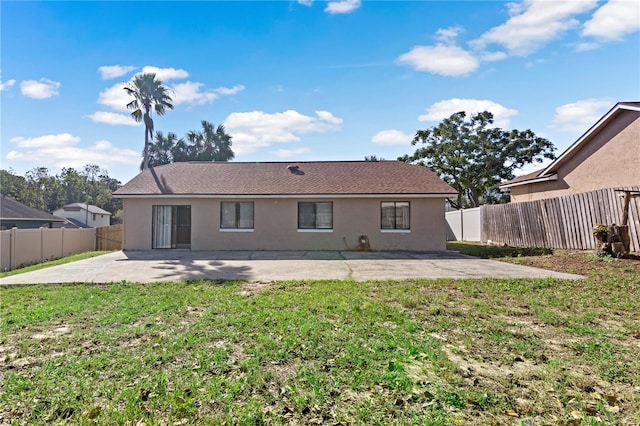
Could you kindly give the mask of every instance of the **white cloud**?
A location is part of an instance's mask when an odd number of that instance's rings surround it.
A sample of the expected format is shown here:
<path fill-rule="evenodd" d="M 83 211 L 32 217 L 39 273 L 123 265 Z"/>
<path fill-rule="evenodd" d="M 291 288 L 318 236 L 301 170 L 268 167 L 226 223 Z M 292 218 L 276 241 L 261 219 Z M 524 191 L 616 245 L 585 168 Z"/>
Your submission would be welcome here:
<path fill-rule="evenodd" d="M 210 103 L 222 96 L 228 96 L 233 95 L 245 89 L 244 85 L 237 85 L 230 88 L 222 87 L 209 90 L 203 90 L 204 83 L 187 81 L 173 86 L 167 86 L 170 90 L 170 96 L 172 97 L 174 105 L 186 104 L 192 106 Z M 128 112 L 126 105 L 134 99 L 124 91 L 125 83 L 118 83 L 104 90 L 99 94 L 98 103 L 109 107 L 117 111 Z"/>
<path fill-rule="evenodd" d="M 379 132 L 372 138 L 372 142 L 376 144 L 385 145 L 409 145 L 413 139 L 413 135 L 407 134 L 398 130 L 384 130 Z"/>
<path fill-rule="evenodd" d="M 228 96 L 236 94 L 245 89 L 246 88 L 242 85 L 236 85 L 230 88 L 221 87 L 213 90 L 215 92 L 219 94 L 224 96 Z"/>
<path fill-rule="evenodd" d="M 176 79 L 183 79 L 189 76 L 188 72 L 183 69 L 167 68 L 161 68 L 153 66 L 146 66 L 142 68 L 141 74 L 151 73 L 155 74 L 157 79 L 165 82 L 169 80 Z"/>
<path fill-rule="evenodd" d="M 593 9 L 597 4 L 597 0 L 563 1 L 525 0 L 521 3 L 508 3 L 510 18 L 503 24 L 490 29 L 479 38 L 471 42 L 472 47 L 483 51 L 488 44 L 498 44 L 504 46 L 510 54 L 525 56 L 534 51 L 546 43 L 559 37 L 565 32 L 578 26 L 579 22 L 575 16 Z"/>
<path fill-rule="evenodd" d="M 99 111 L 92 114 L 85 116 L 93 121 L 93 122 L 102 123 L 113 125 L 118 125 L 137 126 L 142 123 L 137 122 L 129 115 L 120 114 L 111 112 Z"/>
<path fill-rule="evenodd" d="M 612 101 L 605 98 L 598 99 L 591 98 L 562 105 L 556 108 L 556 113 L 552 122 L 549 127 L 563 131 L 572 132 L 585 132 L 595 123 L 599 120 L 605 111 L 612 106 Z"/>
<path fill-rule="evenodd" d="M 504 52 L 500 51 L 492 52 L 485 52 L 487 51 L 480 53 L 480 59 L 483 61 L 487 62 L 491 62 L 505 59 L 509 56 Z"/>
<path fill-rule="evenodd" d="M 343 123 L 343 119 L 336 117 L 331 113 L 327 111 L 315 111 L 315 112 L 319 119 L 320 120 L 330 124 L 339 125 Z"/>
<path fill-rule="evenodd" d="M 81 167 L 89 163 L 98 164 L 104 168 L 116 165 L 122 165 L 139 166 L 141 158 L 140 153 L 133 150 L 115 147 L 110 141 L 101 140 L 86 148 L 76 146 L 80 143 L 80 138 L 67 133 L 62 133 L 31 138 L 17 137 L 10 140 L 19 149 L 10 151 L 6 156 L 7 160 L 24 162 L 36 166 L 44 164 L 59 167 Z"/>
<path fill-rule="evenodd" d="M 274 151 L 273 152 L 274 155 L 280 158 L 290 158 L 294 157 L 311 152 L 311 149 L 307 147 L 300 147 L 302 148 L 286 149 L 281 149 Z"/>
<path fill-rule="evenodd" d="M 535 66 L 541 65 L 547 62 L 543 59 L 539 59 L 528 61 L 525 65 L 526 68 L 532 68 Z"/>
<path fill-rule="evenodd" d="M 134 99 L 126 93 L 124 89 L 125 83 L 118 83 L 100 92 L 98 99 L 98 103 L 109 107 L 117 111 L 128 111 L 126 105 Z"/>
<path fill-rule="evenodd" d="M 173 97 L 172 95 L 174 105 L 184 104 L 195 105 L 200 105 L 212 102 L 220 96 L 213 91 L 200 91 L 204 83 L 186 81 L 188 82 L 177 84 L 172 88 L 174 92 Z"/>
<path fill-rule="evenodd" d="M 253 152 L 260 148 L 267 147 L 277 143 L 295 142 L 300 141 L 299 134 L 312 133 L 321 133 L 338 129 L 343 120 L 326 111 L 316 111 L 316 117 L 303 115 L 293 109 L 277 113 L 268 113 L 261 111 L 231 113 L 225 120 L 223 124 L 228 133 L 233 136 L 233 149 L 238 154 L 244 154 Z"/>
<path fill-rule="evenodd" d="M 33 80 L 22 81 L 20 85 L 21 91 L 24 96 L 36 99 L 42 99 L 49 98 L 53 96 L 58 95 L 58 90 L 60 86 L 59 82 L 54 81 L 43 78 L 37 81 Z"/>
<path fill-rule="evenodd" d="M 111 79 L 119 77 L 124 75 L 136 69 L 136 66 L 129 66 L 113 65 L 111 66 L 102 66 L 98 68 L 98 72 L 99 71 L 103 80 Z"/>
<path fill-rule="evenodd" d="M 361 0 L 341 0 L 339 1 L 330 1 L 324 10 L 328 13 L 333 15 L 338 14 L 347 14 L 352 12 L 357 9 L 361 6 Z"/>
<path fill-rule="evenodd" d="M 307 6 L 311 6 L 313 2 L 313 0 L 298 0 L 298 3 Z"/>
<path fill-rule="evenodd" d="M 598 48 L 601 44 L 594 42 L 581 42 L 576 44 L 576 51 L 580 52 L 585 51 L 593 50 Z"/>
<path fill-rule="evenodd" d="M 75 145 L 80 141 L 80 138 L 68 133 L 60 133 L 62 134 L 47 135 L 34 138 L 15 137 L 9 140 L 19 148 L 38 148 L 51 147 L 58 148 Z"/>
<path fill-rule="evenodd" d="M 7 89 L 15 84 L 16 80 L 12 79 L 5 81 L 4 83 L 0 81 L 0 91 L 3 91 Z"/>
<path fill-rule="evenodd" d="M 172 87 L 173 93 L 173 101 L 174 105 L 184 104 L 195 105 L 201 105 L 206 103 L 210 103 L 222 96 L 231 96 L 245 89 L 243 85 L 239 85 L 229 88 L 222 87 L 206 91 L 202 90 L 204 83 L 187 81 L 183 83 L 177 84 Z"/>
<path fill-rule="evenodd" d="M 605 40 L 619 40 L 625 35 L 640 30 L 640 2 L 633 0 L 609 0 L 594 13 L 592 18 L 584 24 L 582 36 L 590 36 Z"/>
<path fill-rule="evenodd" d="M 458 26 L 438 29 L 436 32 L 436 39 L 444 43 L 448 44 L 453 43 L 459 34 L 464 31 L 462 27 Z"/>
<path fill-rule="evenodd" d="M 447 45 L 439 43 L 435 46 L 415 46 L 408 52 L 403 54 L 396 59 L 401 64 L 409 65 L 417 71 L 420 71 L 447 76 L 464 76 L 476 70 L 479 65 L 479 60 L 469 52 L 455 45 Z"/>
<path fill-rule="evenodd" d="M 489 100 L 463 99 L 454 98 L 438 102 L 432 105 L 426 110 L 426 114 L 420 115 L 418 118 L 419 121 L 440 121 L 451 116 L 453 114 L 461 111 L 465 111 L 468 117 L 479 112 L 488 111 L 492 113 L 494 117 L 494 126 L 501 128 L 508 128 L 510 124 L 510 118 L 518 114 L 517 110 L 507 108 L 499 104 Z"/>

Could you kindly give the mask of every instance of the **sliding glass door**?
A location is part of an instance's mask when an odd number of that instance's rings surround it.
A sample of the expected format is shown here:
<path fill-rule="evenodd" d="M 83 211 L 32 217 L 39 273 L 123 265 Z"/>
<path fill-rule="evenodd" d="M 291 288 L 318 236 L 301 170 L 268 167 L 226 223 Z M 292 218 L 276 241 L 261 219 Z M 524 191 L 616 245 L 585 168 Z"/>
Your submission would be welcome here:
<path fill-rule="evenodd" d="M 152 249 L 173 248 L 190 248 L 191 224 L 191 215 L 190 206 L 181 206 L 162 205 L 158 206 L 153 206 L 152 213 Z"/>

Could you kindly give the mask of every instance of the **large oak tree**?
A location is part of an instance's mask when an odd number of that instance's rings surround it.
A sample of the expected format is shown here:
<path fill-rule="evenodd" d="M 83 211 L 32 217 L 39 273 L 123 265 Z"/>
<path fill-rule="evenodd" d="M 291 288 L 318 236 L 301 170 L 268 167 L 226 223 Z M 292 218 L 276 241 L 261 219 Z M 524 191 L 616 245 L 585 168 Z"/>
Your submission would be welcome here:
<path fill-rule="evenodd" d="M 417 131 L 411 145 L 420 145 L 413 154 L 400 157 L 399 160 L 428 167 L 459 192 L 457 200 L 450 203 L 456 208 L 469 207 L 476 207 L 483 203 L 485 196 L 495 190 L 501 181 L 514 178 L 514 171 L 528 164 L 542 162 L 545 158 L 554 159 L 554 145 L 545 138 L 536 136 L 532 130 L 504 130 L 493 126 L 493 116 L 488 110 L 468 117 L 465 112 L 458 112 L 445 119 L 438 125 L 428 129 Z"/>

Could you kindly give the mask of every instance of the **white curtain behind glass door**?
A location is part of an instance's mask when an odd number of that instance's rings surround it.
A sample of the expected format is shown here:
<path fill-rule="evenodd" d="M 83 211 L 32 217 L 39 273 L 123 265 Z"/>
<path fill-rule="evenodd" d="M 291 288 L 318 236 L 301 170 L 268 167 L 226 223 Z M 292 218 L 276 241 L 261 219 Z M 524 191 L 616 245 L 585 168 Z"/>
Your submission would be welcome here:
<path fill-rule="evenodd" d="M 154 223 L 153 232 L 153 248 L 171 248 L 172 210 L 172 206 L 154 206 L 153 219 Z"/>

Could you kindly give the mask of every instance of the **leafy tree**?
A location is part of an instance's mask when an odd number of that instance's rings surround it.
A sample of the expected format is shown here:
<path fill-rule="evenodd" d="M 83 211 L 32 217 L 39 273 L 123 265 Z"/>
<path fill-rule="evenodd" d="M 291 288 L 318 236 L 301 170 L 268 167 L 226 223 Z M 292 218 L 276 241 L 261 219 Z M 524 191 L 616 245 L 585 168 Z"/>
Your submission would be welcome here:
<path fill-rule="evenodd" d="M 25 192 L 27 185 L 26 179 L 22 176 L 17 175 L 13 168 L 8 170 L 0 170 L 0 191 L 5 195 L 13 199 L 18 199 Z"/>
<path fill-rule="evenodd" d="M 26 183 L 26 188 L 19 201 L 34 208 L 46 211 L 50 211 L 56 208 L 60 201 L 60 183 L 55 177 L 50 175 L 49 170 L 45 167 L 37 167 L 25 173 Z"/>
<path fill-rule="evenodd" d="M 520 131 L 515 129 L 508 131 L 493 127 L 493 116 L 488 110 L 466 118 L 466 112 L 458 112 L 445 119 L 438 125 L 425 130 L 418 130 L 412 142 L 413 145 L 422 144 L 413 154 L 400 157 L 399 160 L 429 167 L 444 180 L 459 192 L 456 202 L 450 201 L 455 208 L 476 207 L 492 198 L 484 196 L 495 190 L 501 181 L 514 178 L 513 171 L 527 164 L 542 162 L 544 158 L 554 159 L 554 148 L 550 141 L 537 136 L 530 130 Z"/>
<path fill-rule="evenodd" d="M 4 194 L 28 206 L 50 212 L 67 204 L 78 202 L 89 202 L 112 213 L 116 212 L 122 208 L 122 200 L 113 198 L 112 193 L 121 186 L 120 181 L 109 177 L 107 171 L 94 164 L 88 164 L 80 171 L 70 168 L 63 168 L 59 176 L 51 176 L 48 169 L 44 167 L 39 167 L 25 173 L 25 177 L 19 176 L 12 170 L 0 170 L 0 185 Z"/>
<path fill-rule="evenodd" d="M 202 130 L 193 130 L 188 132 L 184 138 L 178 138 L 175 133 L 169 132 L 165 138 L 163 132 L 156 132 L 155 142 L 150 143 L 149 152 L 149 166 L 156 166 L 175 162 L 198 161 L 227 161 L 233 159 L 235 155 L 231 147 L 232 143 L 232 136 L 226 133 L 223 125 L 217 126 L 203 119 L 202 123 Z"/>
<path fill-rule="evenodd" d="M 94 202 L 91 191 L 87 182 L 86 176 L 82 175 L 73 168 L 63 168 L 59 177 L 63 195 L 62 205 L 77 202 L 83 203 L 88 202 L 93 204 Z"/>
<path fill-rule="evenodd" d="M 384 161 L 385 159 L 381 157 L 379 158 L 378 159 L 377 155 L 371 155 L 369 156 L 365 156 L 364 159 L 365 161 L 372 162 Z"/>
<path fill-rule="evenodd" d="M 126 83 L 124 89 L 128 95 L 132 96 L 134 99 L 126 105 L 128 109 L 133 110 L 131 116 L 138 122 L 143 122 L 145 129 L 145 140 L 142 169 L 149 168 L 149 141 L 153 139 L 154 125 L 151 115 L 153 109 L 158 116 L 164 115 L 167 109 L 173 109 L 172 99 L 162 81 L 156 79 L 156 75 L 152 73 L 136 75 L 134 80 Z"/>

